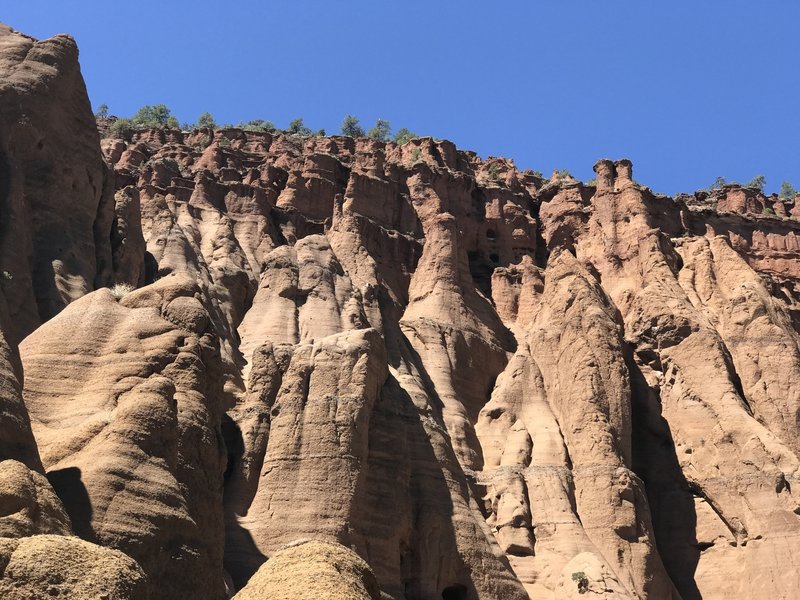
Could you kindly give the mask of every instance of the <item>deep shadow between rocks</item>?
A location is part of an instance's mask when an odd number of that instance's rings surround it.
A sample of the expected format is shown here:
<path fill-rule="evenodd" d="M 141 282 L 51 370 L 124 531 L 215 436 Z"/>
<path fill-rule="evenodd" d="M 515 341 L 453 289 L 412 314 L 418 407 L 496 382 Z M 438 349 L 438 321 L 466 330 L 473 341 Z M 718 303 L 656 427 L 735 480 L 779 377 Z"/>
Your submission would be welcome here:
<path fill-rule="evenodd" d="M 62 469 L 50 471 L 46 475 L 56 494 L 62 502 L 71 521 L 74 532 L 85 540 L 97 543 L 96 536 L 91 523 L 93 512 L 90 499 L 86 488 L 81 479 L 81 470 L 77 467 L 69 467 Z"/>

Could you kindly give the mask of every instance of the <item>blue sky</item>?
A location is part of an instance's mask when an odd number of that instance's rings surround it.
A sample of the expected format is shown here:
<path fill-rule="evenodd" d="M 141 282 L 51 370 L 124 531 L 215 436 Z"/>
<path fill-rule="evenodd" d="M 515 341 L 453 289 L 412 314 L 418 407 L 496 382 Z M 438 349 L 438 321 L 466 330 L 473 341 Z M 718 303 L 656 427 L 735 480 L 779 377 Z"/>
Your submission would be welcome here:
<path fill-rule="evenodd" d="M 513 158 L 519 167 L 549 171 L 564 167 L 583 180 L 592 177 L 592 165 L 600 157 L 633 159 L 636 178 L 659 192 L 672 193 L 705 187 L 718 176 L 745 181 L 760 173 L 767 177 L 767 191 L 776 191 L 783 179 L 800 186 L 800 3 L 795 0 L 560 1 L 380 0 L 207 1 L 172 0 L 127 2 L 18 0 L 4 3 L 0 20 L 37 38 L 68 32 L 79 41 L 82 68 L 93 105 L 108 104 L 113 115 L 128 116 L 143 104 L 166 103 L 181 121 L 194 121 L 201 112 L 210 111 L 219 123 L 264 118 L 281 127 L 302 116 L 309 127 L 335 132 L 345 114 L 356 114 L 367 127 L 380 117 L 419 133 L 445 138 L 482 156 L 499 155 Z"/>

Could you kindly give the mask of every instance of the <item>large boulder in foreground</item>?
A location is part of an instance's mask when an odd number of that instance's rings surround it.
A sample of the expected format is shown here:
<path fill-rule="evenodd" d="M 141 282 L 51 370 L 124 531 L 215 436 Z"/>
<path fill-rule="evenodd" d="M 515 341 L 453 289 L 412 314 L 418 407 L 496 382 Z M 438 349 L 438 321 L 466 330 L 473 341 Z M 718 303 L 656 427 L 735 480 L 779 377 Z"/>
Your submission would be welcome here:
<path fill-rule="evenodd" d="M 296 600 L 302 598 L 349 600 L 379 600 L 381 596 L 375 576 L 369 566 L 353 551 L 339 544 L 319 541 L 303 541 L 298 543 L 290 544 L 275 553 L 256 573 L 242 590 L 234 596 L 235 600 Z"/>
<path fill-rule="evenodd" d="M 121 552 L 97 546 L 78 538 L 52 535 L 39 535 L 18 539 L 0 539 L 0 596 L 6 600 L 49 600 L 53 598 L 67 598 L 71 600 L 144 600 L 148 598 L 144 574 L 136 562 Z"/>

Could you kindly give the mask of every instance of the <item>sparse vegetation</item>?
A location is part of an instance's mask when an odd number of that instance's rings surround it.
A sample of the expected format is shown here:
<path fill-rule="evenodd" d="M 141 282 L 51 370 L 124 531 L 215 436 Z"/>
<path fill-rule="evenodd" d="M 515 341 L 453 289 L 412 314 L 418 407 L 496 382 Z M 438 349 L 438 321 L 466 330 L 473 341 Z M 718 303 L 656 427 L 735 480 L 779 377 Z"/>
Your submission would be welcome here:
<path fill-rule="evenodd" d="M 391 127 L 389 121 L 382 119 L 377 119 L 375 125 L 371 128 L 367 134 L 368 137 L 375 140 L 385 142 L 390 139 Z"/>
<path fill-rule="evenodd" d="M 109 114 L 109 106 L 106 104 L 101 104 L 95 113 L 95 117 L 100 119 L 104 119 L 108 118 Z"/>
<path fill-rule="evenodd" d="M 765 215 L 775 215 L 775 213 L 773 209 L 769 207 L 764 207 L 762 211 L 762 214 Z"/>
<path fill-rule="evenodd" d="M 256 132 L 272 132 L 276 131 L 276 127 L 272 122 L 261 119 L 255 119 L 245 123 L 240 123 L 239 128 L 245 131 Z"/>
<path fill-rule="evenodd" d="M 297 118 L 290 122 L 286 130 L 287 134 L 307 137 L 312 135 L 312 130 L 305 126 L 303 118 Z"/>
<path fill-rule="evenodd" d="M 747 183 L 744 187 L 755 189 L 762 192 L 766 184 L 766 179 L 764 175 L 756 175 L 751 181 Z"/>
<path fill-rule="evenodd" d="M 718 176 L 708 189 L 710 191 L 716 189 L 720 189 L 727 184 L 727 182 L 725 178 L 721 176 Z"/>
<path fill-rule="evenodd" d="M 573 176 L 572 175 L 568 169 L 562 169 L 558 170 L 558 175 L 562 178 L 570 178 Z"/>
<path fill-rule="evenodd" d="M 131 285 L 127 283 L 118 283 L 113 286 L 110 289 L 112 295 L 115 299 L 120 300 L 126 295 L 136 289 Z"/>
<path fill-rule="evenodd" d="M 221 147 L 226 148 L 231 146 L 231 140 L 226 137 L 222 137 L 217 144 Z"/>
<path fill-rule="evenodd" d="M 780 188 L 779 194 L 779 198 L 783 200 L 793 200 L 797 192 L 795 188 L 791 183 L 787 181 L 783 181 Z"/>
<path fill-rule="evenodd" d="M 399 145 L 403 145 L 412 139 L 416 138 L 417 136 L 415 133 L 406 128 L 401 128 L 394 134 L 394 141 Z"/>
<path fill-rule="evenodd" d="M 412 150 L 411 156 L 412 164 L 412 165 L 417 163 L 421 161 L 422 150 L 418 147 L 417 147 Z"/>
<path fill-rule="evenodd" d="M 358 118 L 352 115 L 347 115 L 343 120 L 340 129 L 340 135 L 356 138 L 363 137 L 365 136 L 365 131 L 361 126 Z"/>
<path fill-rule="evenodd" d="M 577 585 L 578 593 L 582 594 L 588 591 L 589 581 L 586 575 L 583 571 L 572 572 L 571 578 Z"/>
<path fill-rule="evenodd" d="M 178 128 L 179 124 L 177 118 L 172 115 L 170 110 L 165 104 L 159 104 L 155 105 L 144 105 L 137 111 L 131 119 L 135 127 L 141 128 L 158 127 L 171 127 Z"/>
<path fill-rule="evenodd" d="M 489 166 L 488 171 L 488 177 L 490 181 L 497 181 L 499 178 L 499 167 L 495 162 Z"/>
<path fill-rule="evenodd" d="M 586 183 L 587 187 L 588 186 L 596 187 L 597 183 L 597 182 L 596 178 L 590 178 Z"/>
<path fill-rule="evenodd" d="M 213 116 L 208 112 L 204 112 L 199 116 L 195 125 L 193 128 L 206 128 L 215 129 L 217 126 L 216 122 Z"/>
<path fill-rule="evenodd" d="M 136 128 L 132 120 L 128 118 L 119 118 L 112 124 L 110 129 L 112 134 L 118 137 L 124 137 Z"/>

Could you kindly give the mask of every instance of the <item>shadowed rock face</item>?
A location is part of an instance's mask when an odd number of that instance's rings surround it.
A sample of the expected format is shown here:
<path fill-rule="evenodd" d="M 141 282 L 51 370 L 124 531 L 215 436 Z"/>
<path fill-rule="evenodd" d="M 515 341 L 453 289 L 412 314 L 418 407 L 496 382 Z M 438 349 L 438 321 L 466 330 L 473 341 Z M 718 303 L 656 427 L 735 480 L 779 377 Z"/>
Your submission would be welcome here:
<path fill-rule="evenodd" d="M 799 478 L 800 276 L 795 205 L 735 186 L 671 200 L 635 183 L 631 161 L 598 161 L 596 186 L 556 174 L 548 181 L 495 157 L 485 161 L 448 143 L 422 137 L 406 144 L 222 130 L 150 130 L 98 141 L 71 38 L 37 42 L 3 28 L 0 32 L 0 216 L 1 268 L 13 276 L 0 281 L 0 592 L 36 598 L 55 593 L 77 598 L 292 598 L 304 595 L 397 600 L 568 598 L 662 599 L 791 598 L 800 583 L 800 507 L 795 496 Z M 138 289 L 98 289 L 122 281 Z"/>

